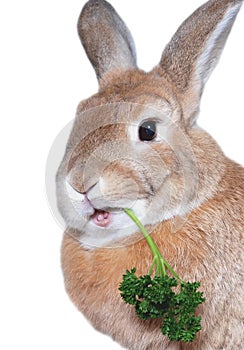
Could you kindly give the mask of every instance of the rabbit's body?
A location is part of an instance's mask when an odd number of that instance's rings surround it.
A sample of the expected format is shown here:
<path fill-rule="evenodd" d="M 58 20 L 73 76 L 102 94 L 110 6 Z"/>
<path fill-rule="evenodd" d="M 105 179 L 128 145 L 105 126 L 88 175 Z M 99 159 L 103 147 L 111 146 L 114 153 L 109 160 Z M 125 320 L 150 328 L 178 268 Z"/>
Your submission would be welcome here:
<path fill-rule="evenodd" d="M 119 17 L 106 1 L 90 0 L 84 8 L 80 18 L 78 28 L 84 46 L 100 81 L 100 92 L 79 105 L 75 122 L 57 178 L 59 206 L 68 226 L 64 236 L 62 251 L 62 263 L 66 288 L 72 300 L 98 330 L 110 335 L 127 349 L 134 350 L 192 349 L 197 350 L 223 349 L 228 350 L 242 349 L 243 339 L 243 273 L 242 269 L 243 249 L 244 168 L 226 158 L 214 140 L 196 124 L 200 98 L 204 85 L 216 63 L 229 33 L 242 1 L 210 1 L 192 15 L 180 28 L 164 52 L 159 66 L 148 74 L 137 69 L 133 42 L 129 32 Z M 149 229 L 160 250 L 183 280 L 200 281 L 206 301 L 197 311 L 202 317 L 202 328 L 193 344 L 172 343 L 159 332 L 158 321 L 140 321 L 135 314 L 134 309 L 124 303 L 120 296 L 118 288 L 125 270 L 137 267 L 137 274 L 147 274 L 152 260 L 150 249 L 122 209 L 130 206 Z M 108 41 L 101 40 L 106 33 Z M 99 35 L 94 36 L 96 25 Z M 197 30 L 192 30 L 197 22 Z"/>
<path fill-rule="evenodd" d="M 167 260 L 171 262 L 179 275 L 185 280 L 201 280 L 201 287 L 207 300 L 200 309 L 199 313 L 202 317 L 202 329 L 193 344 L 171 344 L 160 335 L 156 322 L 140 321 L 130 306 L 125 305 L 118 292 L 118 287 L 126 268 L 137 267 L 138 274 L 146 274 L 153 258 L 145 240 L 141 240 L 135 244 L 111 249 L 100 249 L 88 250 L 82 248 L 79 241 L 71 237 L 76 233 L 67 231 L 64 237 L 62 252 L 62 264 L 67 291 L 74 303 L 92 323 L 96 329 L 110 335 L 126 348 L 133 350 L 155 349 L 210 349 L 241 350 L 243 343 L 243 275 L 242 258 L 243 254 L 242 237 L 244 222 L 244 183 L 239 180 L 244 177 L 244 169 L 227 159 L 225 173 L 218 187 L 217 194 L 192 212 L 188 217 L 184 226 L 176 233 L 171 232 L 172 226 L 170 220 L 163 223 L 158 224 L 152 232 L 152 236 Z"/>

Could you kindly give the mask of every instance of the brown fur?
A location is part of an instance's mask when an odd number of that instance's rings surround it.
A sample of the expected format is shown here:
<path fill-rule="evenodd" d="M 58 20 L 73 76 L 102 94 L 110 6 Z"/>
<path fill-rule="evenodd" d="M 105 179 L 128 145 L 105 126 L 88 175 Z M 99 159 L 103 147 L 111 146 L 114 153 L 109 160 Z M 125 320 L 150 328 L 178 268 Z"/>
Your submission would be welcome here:
<path fill-rule="evenodd" d="M 152 258 L 150 249 L 138 232 L 130 236 L 117 241 L 113 248 L 85 248 L 80 241 L 80 232 L 68 226 L 64 236 L 62 250 L 62 265 L 66 289 L 72 300 L 98 330 L 110 335 L 128 350 L 161 350 L 166 349 L 211 350 L 241 350 L 244 342 L 243 325 L 243 268 L 244 192 L 244 168 L 226 158 L 216 143 L 207 133 L 196 126 L 195 121 L 205 78 L 199 73 L 197 63 L 213 33 L 228 11 L 241 2 L 236 0 L 210 1 L 198 10 L 181 26 L 164 52 L 159 66 L 149 73 L 138 70 L 134 64 L 132 39 L 126 28 L 109 4 L 103 0 L 90 0 L 83 11 L 79 21 L 79 32 L 88 56 L 93 64 L 100 82 L 100 92 L 78 105 L 77 116 L 57 178 L 62 180 L 69 176 L 69 183 L 80 193 L 86 192 L 97 183 L 102 173 L 107 187 L 103 194 L 99 193 L 98 207 L 115 202 L 124 196 L 128 201 L 140 198 L 152 198 L 152 211 L 160 215 L 161 207 L 156 206 L 166 200 L 170 188 L 170 206 L 175 207 L 189 186 L 186 199 L 187 203 L 199 203 L 180 218 L 175 217 L 162 222 L 157 221 L 149 227 L 151 234 L 164 256 L 183 279 L 193 281 L 199 280 L 207 301 L 198 308 L 198 314 L 202 316 L 202 328 L 193 344 L 171 343 L 158 331 L 159 321 L 140 321 L 136 316 L 133 308 L 123 303 L 118 290 L 119 284 L 126 269 L 137 267 L 137 274 L 147 274 Z M 129 138 L 127 124 L 136 122 L 144 108 L 152 107 L 157 111 L 163 105 L 169 107 L 174 127 L 170 131 L 170 145 L 160 142 L 151 144 L 149 148 L 142 152 L 125 142 Z M 238 11 L 236 11 L 222 34 L 209 60 L 219 57 Z M 108 41 L 104 42 L 88 33 L 87 28 L 99 26 L 100 15 L 103 19 L 101 30 L 103 37 L 107 32 Z M 116 45 L 116 39 L 119 46 L 127 44 L 128 63 Z M 102 124 L 97 126 L 97 109 L 100 105 Z M 197 174 L 197 190 L 190 185 L 191 180 Z M 103 146 L 110 142 L 114 145 L 104 151 Z M 164 165 L 159 164 L 155 154 L 159 155 Z M 162 176 L 170 169 L 162 185 Z M 123 64 L 114 65 L 117 59 L 121 59 Z M 113 54 L 110 63 L 109 54 L 112 50 Z M 125 153 L 129 159 L 122 159 Z M 111 113 L 107 113 L 107 105 Z"/>
<path fill-rule="evenodd" d="M 244 183 L 239 181 L 244 175 L 244 169 L 228 160 L 225 174 L 220 184 L 216 195 L 190 214 L 183 228 L 175 234 L 171 232 L 171 221 L 158 224 L 153 231 L 152 235 L 165 257 L 185 280 L 201 280 L 201 286 L 207 301 L 198 311 L 202 316 L 202 330 L 192 345 L 178 344 L 178 349 L 221 349 L 230 350 L 241 349 L 243 342 L 243 315 L 242 293 L 243 284 L 239 283 L 242 278 L 243 239 L 242 235 L 244 223 Z M 147 274 L 152 257 L 146 242 L 142 240 L 135 244 L 114 249 L 100 249 L 91 251 L 83 249 L 77 241 L 70 236 L 73 232 L 66 231 L 64 238 L 62 252 L 62 263 L 67 291 L 75 304 L 86 316 L 98 330 L 110 334 L 118 341 L 130 350 L 159 349 L 164 349 L 168 343 L 159 333 L 155 323 L 139 321 L 134 313 L 134 309 L 124 304 L 119 294 L 118 287 L 125 269 L 136 266 L 138 274 Z"/>
<path fill-rule="evenodd" d="M 207 41 L 219 22 L 223 17 L 227 8 L 241 2 L 237 0 L 212 0 L 205 4 L 194 12 L 191 17 L 186 20 L 179 28 L 176 36 L 171 41 L 166 48 L 162 57 L 160 64 L 164 71 L 164 75 L 169 76 L 171 81 L 174 81 L 175 85 L 182 91 L 188 88 L 188 85 L 191 81 L 191 77 L 194 72 L 196 59 L 202 52 L 204 47 L 203 43 Z M 184 48 L 187 48 L 187 54 L 182 54 L 182 44 Z M 229 31 L 225 31 L 225 35 L 227 35 Z M 174 55 L 170 54 L 174 51 Z M 231 27 L 229 29 L 230 32 Z"/>

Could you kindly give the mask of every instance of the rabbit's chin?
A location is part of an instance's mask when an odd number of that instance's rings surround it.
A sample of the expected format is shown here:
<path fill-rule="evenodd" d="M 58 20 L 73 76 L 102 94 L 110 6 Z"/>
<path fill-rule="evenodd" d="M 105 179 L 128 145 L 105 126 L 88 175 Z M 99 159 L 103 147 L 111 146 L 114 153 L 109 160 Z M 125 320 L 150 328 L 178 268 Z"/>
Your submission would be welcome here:
<path fill-rule="evenodd" d="M 92 248 L 101 247 L 112 247 L 120 241 L 138 232 L 138 228 L 132 221 L 124 211 L 123 208 L 126 208 L 128 203 L 121 203 L 120 208 L 116 208 L 111 206 L 97 208 L 88 198 L 86 194 L 79 193 L 67 182 L 60 181 L 58 184 L 58 192 L 60 196 L 59 204 L 59 209 L 63 217 L 70 232 L 75 232 L 76 238 L 80 241 L 83 246 Z M 147 215 L 148 202 L 144 199 L 138 199 L 133 204 L 128 206 L 132 209 L 139 219 L 144 223 Z"/>
<path fill-rule="evenodd" d="M 81 226 L 80 228 L 78 220 L 74 226 L 80 233 L 78 238 L 82 245 L 87 248 L 108 248 L 116 246 L 121 246 L 121 242 L 122 240 L 134 235 L 138 230 L 137 226 L 136 226 L 124 211 L 123 209 L 119 210 L 112 209 L 108 211 L 102 210 L 98 210 L 94 208 L 94 213 L 90 216 L 86 218 L 85 222 L 80 222 Z M 145 210 L 146 206 L 144 201 L 142 200 L 136 203 L 133 207 L 133 210 L 138 217 L 143 221 L 143 216 L 145 216 Z M 130 245 L 130 241 L 126 243 Z M 139 239 L 143 237 L 140 235 Z"/>

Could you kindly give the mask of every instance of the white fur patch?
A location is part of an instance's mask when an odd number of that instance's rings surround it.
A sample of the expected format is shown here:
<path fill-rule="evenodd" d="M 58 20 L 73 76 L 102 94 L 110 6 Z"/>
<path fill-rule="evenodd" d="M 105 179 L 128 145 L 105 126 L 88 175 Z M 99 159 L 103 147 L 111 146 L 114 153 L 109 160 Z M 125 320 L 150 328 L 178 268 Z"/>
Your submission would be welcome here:
<path fill-rule="evenodd" d="M 139 230 L 137 227 L 123 210 L 112 212 L 112 223 L 107 228 L 99 227 L 90 219 L 84 229 L 79 239 L 82 245 L 83 246 L 90 249 L 95 248 L 103 247 L 108 248 L 113 247 L 117 244 L 115 242 L 130 236 Z M 145 220 L 146 204 L 143 200 L 138 200 L 131 208 L 138 218 L 145 224 Z"/>
<path fill-rule="evenodd" d="M 77 213 L 77 215 L 86 216 L 91 216 L 93 213 L 94 215 L 94 209 L 89 203 L 85 195 L 82 194 L 78 192 L 70 185 L 68 181 L 65 182 L 67 194 L 71 203 L 73 207 Z"/>

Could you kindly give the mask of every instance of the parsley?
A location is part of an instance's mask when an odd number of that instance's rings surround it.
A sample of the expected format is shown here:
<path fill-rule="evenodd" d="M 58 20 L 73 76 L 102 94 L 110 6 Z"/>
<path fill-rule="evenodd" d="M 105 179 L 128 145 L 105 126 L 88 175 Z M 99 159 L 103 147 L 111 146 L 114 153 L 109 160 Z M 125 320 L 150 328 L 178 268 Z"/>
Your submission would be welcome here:
<path fill-rule="evenodd" d="M 205 301 L 202 292 L 197 291 L 200 286 L 199 282 L 190 283 L 182 281 L 170 265 L 162 256 L 155 242 L 149 235 L 145 228 L 130 209 L 125 209 L 125 211 L 136 224 L 144 236 L 153 254 L 153 260 L 151 266 L 147 275 L 136 277 L 136 267 L 129 271 L 127 269 L 119 288 L 122 297 L 125 302 L 135 307 L 136 314 L 139 318 L 144 320 L 160 318 L 162 322 L 161 332 L 165 335 L 172 341 L 177 341 L 192 342 L 195 338 L 196 334 L 201 328 L 201 317 L 195 316 L 195 310 L 197 306 Z M 173 276 L 169 277 L 168 271 Z M 152 278 L 153 271 L 155 272 Z"/>

